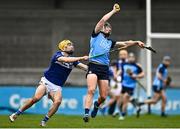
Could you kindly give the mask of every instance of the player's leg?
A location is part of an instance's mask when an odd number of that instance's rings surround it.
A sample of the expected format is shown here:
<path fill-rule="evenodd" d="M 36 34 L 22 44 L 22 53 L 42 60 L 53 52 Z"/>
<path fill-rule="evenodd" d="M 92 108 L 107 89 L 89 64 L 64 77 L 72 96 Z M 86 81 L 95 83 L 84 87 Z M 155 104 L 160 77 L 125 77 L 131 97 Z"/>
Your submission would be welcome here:
<path fill-rule="evenodd" d="M 115 100 L 116 104 L 115 109 L 113 115 L 114 116 L 118 115 L 119 113 L 120 115 L 120 105 L 119 107 L 121 100 L 120 101 L 121 96 L 120 98 L 121 93 L 121 89 L 122 89 L 121 85 L 117 84 L 117 88 L 112 90 L 115 92 L 113 93 L 115 97 Z"/>
<path fill-rule="evenodd" d="M 97 75 L 95 74 L 88 74 L 87 77 L 87 85 L 88 89 L 87 94 L 85 100 L 85 113 L 83 119 L 85 122 L 88 122 L 89 118 L 89 111 L 93 102 L 93 97 L 96 89 L 97 83 Z"/>
<path fill-rule="evenodd" d="M 138 103 L 137 117 L 139 117 L 141 109 L 141 106 L 145 104 L 156 104 L 160 99 L 160 93 L 159 92 L 155 92 L 152 98 L 150 99 L 148 99 L 143 102 Z"/>
<path fill-rule="evenodd" d="M 115 96 L 115 103 L 116 101 L 115 109 L 112 115 L 114 117 L 119 114 L 120 114 L 119 105 L 119 103 L 120 95 L 116 95 L 118 96 Z"/>
<path fill-rule="evenodd" d="M 159 101 L 160 97 L 160 93 L 156 93 L 158 92 L 154 93 L 154 95 L 152 99 L 148 99 L 143 102 L 146 104 L 155 104 Z"/>
<path fill-rule="evenodd" d="M 105 108 L 111 106 L 116 100 L 116 96 L 110 91 L 109 90 L 108 95 L 110 98 L 106 103 L 101 106 L 101 108 Z"/>
<path fill-rule="evenodd" d="M 28 100 L 26 104 L 21 107 L 18 111 L 14 113 L 10 116 L 9 117 L 10 121 L 13 122 L 14 122 L 14 121 L 17 117 L 18 116 L 23 112 L 29 108 L 35 103 L 37 102 L 45 95 L 46 91 L 46 86 L 42 84 L 40 84 L 37 88 L 35 94 L 32 98 Z"/>
<path fill-rule="evenodd" d="M 119 114 L 121 114 L 122 104 L 122 99 L 123 101 L 122 97 L 123 99 L 122 86 L 121 84 L 118 84 L 118 89 L 119 89 L 117 93 L 118 93 L 116 98 L 117 106 L 116 104 L 117 114 L 115 111 L 114 115 Z"/>
<path fill-rule="evenodd" d="M 161 96 L 160 91 L 161 93 L 161 89 L 160 89 L 157 87 L 153 86 L 154 95 L 153 96 L 151 99 L 148 99 L 143 102 L 140 102 L 139 104 L 140 106 L 146 104 L 156 104 L 159 100 Z"/>
<path fill-rule="evenodd" d="M 121 114 L 122 110 L 123 100 L 124 93 L 120 93 L 120 95 L 117 101 L 117 106 L 119 110 L 119 114 Z"/>
<path fill-rule="evenodd" d="M 127 106 L 130 99 L 130 95 L 126 92 L 125 94 L 124 92 L 123 99 L 122 103 L 123 102 L 122 104 L 122 108 L 121 117 L 119 117 L 119 120 L 124 120 L 124 118 L 126 114 Z"/>
<path fill-rule="evenodd" d="M 99 94 L 100 95 L 98 99 L 99 100 L 94 102 L 94 107 L 92 113 L 91 111 L 91 116 L 92 118 L 96 117 L 98 110 L 99 106 L 104 102 L 108 94 L 108 87 L 109 89 L 108 84 L 108 80 L 98 80 Z"/>
<path fill-rule="evenodd" d="M 161 115 L 162 117 L 166 117 L 168 115 L 165 114 L 165 110 L 167 99 L 165 93 L 165 91 L 163 89 L 160 94 L 161 94 L 162 101 L 161 108 Z"/>
<path fill-rule="evenodd" d="M 50 99 L 54 102 L 53 103 L 47 114 L 47 116 L 46 114 L 44 118 L 41 122 L 41 126 L 45 126 L 47 121 L 50 119 L 48 118 L 50 118 L 55 114 L 59 107 L 61 103 L 62 99 L 62 97 L 61 88 L 59 88 L 55 91 L 51 91 L 49 94 Z"/>

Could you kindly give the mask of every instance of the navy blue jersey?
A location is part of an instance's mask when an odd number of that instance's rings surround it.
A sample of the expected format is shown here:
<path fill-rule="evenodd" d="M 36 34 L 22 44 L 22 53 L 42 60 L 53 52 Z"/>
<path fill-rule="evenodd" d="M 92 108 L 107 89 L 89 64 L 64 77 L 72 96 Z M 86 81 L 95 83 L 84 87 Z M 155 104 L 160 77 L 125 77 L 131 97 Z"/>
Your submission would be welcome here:
<path fill-rule="evenodd" d="M 110 66 L 109 69 L 109 78 L 114 78 L 114 71 L 112 66 Z"/>
<path fill-rule="evenodd" d="M 102 32 L 100 32 L 96 34 L 95 34 L 94 30 L 90 40 L 90 51 L 89 56 L 94 56 L 96 55 L 105 53 L 104 55 L 93 58 L 88 59 L 91 61 L 97 62 L 104 65 L 109 65 L 109 53 L 110 49 L 114 46 L 116 42 L 115 42 L 111 40 L 106 38 Z"/>
<path fill-rule="evenodd" d="M 128 71 L 131 71 L 131 73 L 136 74 L 136 75 L 142 72 L 142 68 L 138 65 L 135 63 L 123 63 L 122 66 L 122 86 L 130 88 L 135 88 L 136 84 L 136 80 L 133 79 L 128 73 Z"/>
<path fill-rule="evenodd" d="M 125 59 L 126 60 L 119 59 L 118 61 L 117 59 L 117 63 L 116 66 L 118 70 L 121 70 L 122 66 L 122 64 L 127 62 L 129 60 Z"/>
<path fill-rule="evenodd" d="M 163 81 L 158 78 L 157 75 L 159 72 L 162 76 L 163 80 L 165 80 L 166 79 L 168 75 L 168 71 L 166 66 L 164 64 L 160 64 L 157 69 L 156 72 L 156 74 L 153 82 L 153 86 L 156 86 L 160 87 L 160 88 L 164 86 Z"/>
<path fill-rule="evenodd" d="M 63 54 L 59 51 L 57 52 L 52 56 L 50 65 L 49 67 L 44 73 L 45 78 L 54 84 L 55 84 L 59 86 L 63 86 L 68 77 L 74 66 L 75 66 L 79 63 L 78 61 L 73 63 L 69 63 L 61 62 L 58 61 L 58 58 L 63 56 Z"/>

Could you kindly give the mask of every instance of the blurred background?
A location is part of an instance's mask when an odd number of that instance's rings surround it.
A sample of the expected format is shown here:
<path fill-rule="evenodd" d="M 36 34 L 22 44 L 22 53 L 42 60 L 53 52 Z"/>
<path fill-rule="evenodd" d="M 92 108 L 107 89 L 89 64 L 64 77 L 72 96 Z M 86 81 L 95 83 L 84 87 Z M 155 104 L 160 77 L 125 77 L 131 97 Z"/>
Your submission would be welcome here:
<path fill-rule="evenodd" d="M 0 86 L 2 87 L 17 86 L 20 88 L 17 92 L 18 93 L 20 89 L 29 86 L 31 88 L 36 86 L 43 75 L 43 71 L 48 67 L 52 55 L 57 49 L 57 43 L 64 39 L 69 39 L 74 42 L 76 51 L 74 55 L 77 56 L 87 55 L 89 51 L 89 40 L 94 27 L 100 18 L 107 12 L 111 10 L 114 3 L 117 2 L 121 4 L 121 12 L 112 17 L 111 22 L 113 29 L 112 39 L 117 40 L 130 40 L 128 39 L 146 41 L 146 0 L 121 0 L 117 1 L 109 0 L 5 0 L 0 0 Z M 180 33 L 180 0 L 152 0 L 152 32 L 176 33 Z M 179 53 L 180 43 L 180 39 L 152 39 L 152 46 L 157 49 L 158 54 L 152 54 L 152 62 L 153 74 L 158 64 L 160 63 L 163 56 L 168 55 L 172 57 L 172 65 L 169 71 L 173 79 L 173 87 L 180 87 L 180 57 Z M 75 69 L 74 69 L 69 78 L 66 84 L 67 86 L 76 87 L 82 87 L 86 88 L 85 72 Z M 142 64 L 145 71 L 146 71 L 146 61 L 145 50 L 141 50 L 135 47 L 128 50 L 133 51 L 137 55 L 138 59 Z M 111 54 L 111 59 L 118 59 L 118 54 L 116 53 Z M 1 93 L 3 92 L 1 88 Z"/>

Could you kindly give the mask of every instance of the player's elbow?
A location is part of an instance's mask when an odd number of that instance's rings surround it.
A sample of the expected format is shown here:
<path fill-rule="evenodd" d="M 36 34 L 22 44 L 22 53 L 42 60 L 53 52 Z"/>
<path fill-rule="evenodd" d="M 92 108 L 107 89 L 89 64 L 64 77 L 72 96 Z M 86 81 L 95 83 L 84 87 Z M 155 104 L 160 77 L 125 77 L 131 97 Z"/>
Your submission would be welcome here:
<path fill-rule="evenodd" d="M 145 75 L 144 72 L 142 72 L 139 74 L 139 78 L 144 78 Z"/>
<path fill-rule="evenodd" d="M 102 25 L 103 26 L 106 21 L 104 17 L 99 21 L 99 25 Z"/>
<path fill-rule="evenodd" d="M 69 59 L 67 58 L 58 58 L 58 61 L 61 62 L 65 62 L 69 63 Z"/>
<path fill-rule="evenodd" d="M 145 73 L 143 71 L 141 74 L 141 78 L 144 78 L 145 77 Z"/>

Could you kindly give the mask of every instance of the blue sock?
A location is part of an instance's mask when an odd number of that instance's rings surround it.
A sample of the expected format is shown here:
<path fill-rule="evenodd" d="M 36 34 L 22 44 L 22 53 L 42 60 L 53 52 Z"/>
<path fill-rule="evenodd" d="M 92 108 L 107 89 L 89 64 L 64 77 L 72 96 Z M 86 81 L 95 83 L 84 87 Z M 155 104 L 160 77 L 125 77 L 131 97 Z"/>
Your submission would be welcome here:
<path fill-rule="evenodd" d="M 123 118 L 126 114 L 125 112 L 122 112 L 122 113 Z"/>
<path fill-rule="evenodd" d="M 99 104 L 100 105 L 97 100 L 94 104 L 95 108 L 99 108 Z"/>
<path fill-rule="evenodd" d="M 89 114 L 89 109 L 87 108 L 85 108 L 85 114 Z"/>
<path fill-rule="evenodd" d="M 42 121 L 43 121 L 47 122 L 49 119 L 50 118 L 46 115 Z"/>
<path fill-rule="evenodd" d="M 14 113 L 17 115 L 23 114 L 22 113 L 22 111 L 18 110 L 18 111 Z"/>

